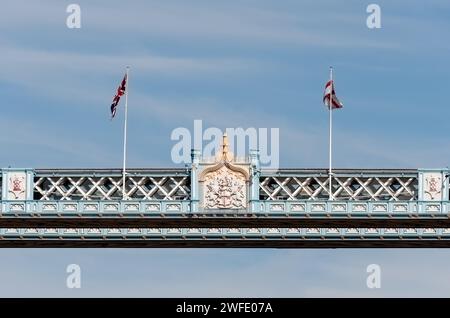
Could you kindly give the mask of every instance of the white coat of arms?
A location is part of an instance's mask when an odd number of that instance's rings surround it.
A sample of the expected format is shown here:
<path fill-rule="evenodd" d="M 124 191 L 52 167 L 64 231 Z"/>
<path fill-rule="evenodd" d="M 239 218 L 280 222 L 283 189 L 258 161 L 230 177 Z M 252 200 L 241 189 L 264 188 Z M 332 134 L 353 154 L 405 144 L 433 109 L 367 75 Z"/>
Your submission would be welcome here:
<path fill-rule="evenodd" d="M 228 208 L 229 209 L 238 209 L 246 207 L 246 184 L 244 176 L 236 172 L 230 170 L 223 166 L 222 168 L 206 176 L 204 186 L 204 207 L 211 209 L 215 208 L 220 209 Z"/>

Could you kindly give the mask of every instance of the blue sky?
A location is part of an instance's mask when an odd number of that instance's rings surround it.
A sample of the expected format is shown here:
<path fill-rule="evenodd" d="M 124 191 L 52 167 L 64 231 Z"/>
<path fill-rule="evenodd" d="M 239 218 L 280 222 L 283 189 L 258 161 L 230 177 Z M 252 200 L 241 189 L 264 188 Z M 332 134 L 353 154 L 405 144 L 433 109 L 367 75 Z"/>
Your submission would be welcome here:
<path fill-rule="evenodd" d="M 16 1 L 5 1 L 0 12 L 0 91 L 2 95 L 0 125 L 0 166 L 44 168 L 49 167 L 120 167 L 122 154 L 122 111 L 114 121 L 109 121 L 109 104 L 127 64 L 131 66 L 129 95 L 129 165 L 136 167 L 172 167 L 170 134 L 175 127 L 192 128 L 194 119 L 202 119 L 205 127 L 280 128 L 280 159 L 282 167 L 325 167 L 327 163 L 328 116 L 321 100 L 330 64 L 335 68 L 336 91 L 346 107 L 335 113 L 335 167 L 439 168 L 449 166 L 450 144 L 448 137 L 450 65 L 449 20 L 450 4 L 445 0 L 416 1 L 296 1 L 292 0 L 166 1 L 76 1 L 81 7 L 81 29 L 67 29 L 66 22 L 68 1 Z M 441 280 L 450 274 L 442 264 L 449 261 L 446 251 L 424 250 L 136 250 L 2 250 L 0 269 L 1 296 L 94 295 L 146 296 L 169 295 L 265 296 L 416 295 L 450 295 L 450 289 Z M 84 287 L 78 291 L 65 291 L 65 263 L 80 263 L 86 271 Z M 380 290 L 372 291 L 365 287 L 365 266 L 371 263 L 383 264 L 389 278 Z M 382 29 L 368 29 L 366 8 L 371 2 L 381 6 Z"/>

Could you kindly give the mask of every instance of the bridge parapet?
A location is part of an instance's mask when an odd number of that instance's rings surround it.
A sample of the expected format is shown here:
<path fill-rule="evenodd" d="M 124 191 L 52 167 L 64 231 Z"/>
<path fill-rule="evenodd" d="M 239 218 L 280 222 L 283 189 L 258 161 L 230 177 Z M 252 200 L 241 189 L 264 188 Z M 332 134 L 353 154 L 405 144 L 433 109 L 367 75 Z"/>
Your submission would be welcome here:
<path fill-rule="evenodd" d="M 24 201 L 36 200 L 41 201 L 121 201 L 123 197 L 122 188 L 122 177 L 120 169 L 2 169 L 0 190 L 2 201 L 9 201 L 13 200 Z M 372 201 L 376 202 L 391 201 L 397 202 L 412 201 L 449 201 L 449 171 L 445 169 L 385 169 L 381 170 L 367 169 L 341 169 L 334 172 L 332 178 L 332 194 L 335 201 Z M 260 211 L 260 201 L 316 201 L 320 202 L 327 201 L 329 197 L 329 178 L 325 169 L 281 169 L 276 171 L 260 170 L 256 151 L 251 157 L 247 174 L 241 175 L 248 180 L 244 183 L 247 189 L 242 191 L 248 204 L 242 204 L 246 210 Z M 126 197 L 132 201 L 191 201 L 193 210 L 200 210 L 203 206 L 200 199 L 205 197 L 205 191 L 199 174 L 210 164 L 201 167 L 197 156 L 191 167 L 184 169 L 130 169 L 126 178 Z M 224 171 L 222 175 L 226 177 L 228 172 Z M 216 182 L 209 187 L 218 186 Z"/>
<path fill-rule="evenodd" d="M 76 217 L 90 217 L 94 216 L 103 217 L 122 217 L 135 216 L 145 218 L 176 217 L 181 218 L 187 218 L 195 216 L 254 216 L 259 218 L 272 217 L 307 218 L 324 217 L 378 217 L 382 216 L 391 217 L 409 216 L 411 217 L 447 215 L 450 211 L 450 201 L 322 201 L 300 200 L 258 201 L 255 210 L 250 207 L 246 209 L 193 209 L 190 200 L 147 200 L 137 201 L 133 200 L 121 201 L 95 201 L 91 200 L 79 201 L 56 200 L 50 201 L 35 200 L 21 201 L 1 201 L 0 212 L 2 217 L 49 217 L 53 218 Z"/>

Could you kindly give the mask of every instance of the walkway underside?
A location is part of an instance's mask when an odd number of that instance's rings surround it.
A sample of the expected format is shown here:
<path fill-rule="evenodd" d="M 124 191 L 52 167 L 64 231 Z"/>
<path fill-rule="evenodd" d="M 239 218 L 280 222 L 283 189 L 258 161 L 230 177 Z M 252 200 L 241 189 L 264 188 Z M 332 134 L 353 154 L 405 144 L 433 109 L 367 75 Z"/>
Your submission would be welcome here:
<path fill-rule="evenodd" d="M 450 247 L 450 228 L 293 228 L 275 228 L 270 228 L 0 228 L 0 247 L 159 247 L 163 248 L 172 247 L 176 248 L 187 247 L 249 247 L 302 248 L 332 248 L 345 247 L 349 248 L 398 247 Z"/>
<path fill-rule="evenodd" d="M 261 228 L 268 227 L 277 228 L 443 228 L 450 227 L 450 218 L 449 214 L 431 215 L 412 215 L 397 217 L 366 216 L 354 217 L 337 216 L 319 217 L 260 217 L 256 216 L 244 217 L 208 217 L 192 215 L 188 217 L 164 218 L 136 217 L 72 217 L 68 218 L 30 217 L 0 217 L 0 228 L 118 228 L 234 228 L 246 228 L 250 227 Z"/>
<path fill-rule="evenodd" d="M 88 239 L 82 240 L 78 239 L 34 240 L 25 239 L 19 240 L 15 239 L 11 240 L 4 239 L 0 241 L 0 248 L 450 248 L 450 239 L 387 239 L 383 240 L 377 239 L 353 239 L 333 240 L 327 239 L 285 240 L 281 239 L 251 240 L 205 240 L 201 239 L 189 240 L 138 240 L 134 239 L 128 240 L 96 240 Z"/>

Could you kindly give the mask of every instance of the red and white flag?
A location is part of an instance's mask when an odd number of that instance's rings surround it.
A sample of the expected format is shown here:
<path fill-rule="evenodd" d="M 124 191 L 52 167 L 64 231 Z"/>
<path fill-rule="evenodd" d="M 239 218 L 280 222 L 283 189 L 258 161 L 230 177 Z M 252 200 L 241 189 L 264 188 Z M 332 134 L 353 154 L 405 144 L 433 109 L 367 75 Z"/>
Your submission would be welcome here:
<path fill-rule="evenodd" d="M 125 94 L 126 90 L 127 75 L 125 73 L 125 75 L 122 81 L 117 90 L 117 92 L 113 99 L 113 101 L 111 105 L 111 119 L 115 117 L 117 109 L 120 99 L 121 96 Z"/>
<path fill-rule="evenodd" d="M 331 99 L 332 109 L 338 109 L 343 108 L 343 104 L 339 101 L 335 93 L 334 86 L 334 82 L 333 80 L 329 80 L 326 84 L 325 86 L 325 90 L 324 94 L 323 99 L 324 104 L 329 108 L 330 108 L 330 97 L 331 95 Z"/>

